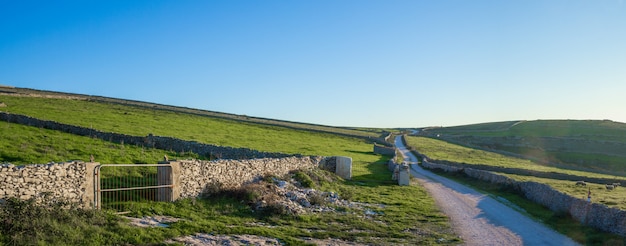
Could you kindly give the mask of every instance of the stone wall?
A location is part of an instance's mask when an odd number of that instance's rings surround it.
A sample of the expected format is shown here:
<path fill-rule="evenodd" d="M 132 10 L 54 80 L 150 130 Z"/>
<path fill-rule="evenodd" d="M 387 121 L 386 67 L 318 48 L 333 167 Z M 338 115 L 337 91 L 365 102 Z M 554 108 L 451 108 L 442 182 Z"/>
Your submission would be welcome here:
<path fill-rule="evenodd" d="M 93 171 L 98 163 L 72 162 L 66 163 L 57 163 L 21 166 L 17 166 L 10 164 L 0 164 L 0 199 L 12 197 L 23 199 L 43 199 L 62 200 L 79 204 L 85 207 L 90 207 L 93 202 L 94 195 L 93 180 Z"/>
<path fill-rule="evenodd" d="M 220 189 L 235 188 L 253 180 L 261 178 L 266 175 L 272 175 L 281 176 L 286 174 L 291 171 L 303 169 L 311 169 L 325 165 L 327 158 L 321 157 L 290 157 L 286 158 L 271 158 L 240 160 L 219 160 L 211 161 L 189 160 L 179 161 L 181 175 L 179 180 L 180 194 L 180 198 L 191 197 L 196 197 L 209 189 Z"/>
<path fill-rule="evenodd" d="M 239 160 L 220 159 L 212 161 L 186 160 L 169 162 L 172 166 L 171 179 L 174 186 L 169 196 L 173 199 L 188 197 L 196 197 L 211 188 L 224 189 L 237 187 L 247 182 L 269 175 L 281 176 L 295 170 L 318 168 L 334 170 L 337 157 L 306 156 L 302 157 L 270 158 Z M 78 204 L 86 208 L 93 208 L 95 190 L 94 183 L 96 179 L 93 172 L 100 163 L 70 162 L 56 164 L 16 166 L 11 164 L 0 164 L 0 200 L 12 197 L 20 198 L 25 200 L 33 198 L 48 201 L 62 200 Z"/>
<path fill-rule="evenodd" d="M 0 112 L 0 120 L 9 122 L 55 130 L 82 136 L 87 136 L 111 142 L 136 145 L 180 152 L 193 152 L 202 156 L 223 159 L 242 159 L 265 158 L 278 158 L 292 156 L 287 154 L 262 152 L 250 149 L 242 148 L 236 148 L 207 144 L 167 137 L 149 135 L 144 137 L 142 136 L 135 136 L 110 132 L 104 132 L 84 127 L 65 124 L 53 121 L 44 120 L 22 115 Z"/>
<path fill-rule="evenodd" d="M 601 204 L 588 202 L 582 199 L 576 198 L 560 192 L 545 184 L 534 182 L 519 182 L 510 178 L 487 171 L 465 167 L 453 166 L 428 162 L 424 161 L 421 166 L 428 169 L 438 169 L 447 172 L 462 172 L 470 177 L 489 182 L 494 184 L 506 186 L 517 190 L 528 199 L 558 213 L 567 213 L 577 220 L 582 223 L 601 230 L 617 234 L 622 236 L 626 236 L 626 211 L 615 208 L 611 208 Z"/>
<path fill-rule="evenodd" d="M 395 148 L 391 147 L 380 146 L 376 144 L 374 144 L 373 148 L 373 152 L 376 154 L 384 155 L 395 156 Z"/>

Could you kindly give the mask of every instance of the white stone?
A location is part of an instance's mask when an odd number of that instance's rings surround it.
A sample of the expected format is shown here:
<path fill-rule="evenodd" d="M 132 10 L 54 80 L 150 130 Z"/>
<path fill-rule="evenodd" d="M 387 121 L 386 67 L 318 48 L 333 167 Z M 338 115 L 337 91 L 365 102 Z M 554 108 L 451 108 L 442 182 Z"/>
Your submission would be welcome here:
<path fill-rule="evenodd" d="M 406 186 L 410 185 L 410 179 L 409 166 L 405 164 L 401 164 L 403 165 L 400 165 L 398 177 L 398 184 L 402 186 Z"/>
<path fill-rule="evenodd" d="M 343 178 L 348 180 L 351 179 L 352 173 L 352 158 L 350 157 L 337 156 L 336 159 L 336 169 L 335 173 L 339 176 Z"/>

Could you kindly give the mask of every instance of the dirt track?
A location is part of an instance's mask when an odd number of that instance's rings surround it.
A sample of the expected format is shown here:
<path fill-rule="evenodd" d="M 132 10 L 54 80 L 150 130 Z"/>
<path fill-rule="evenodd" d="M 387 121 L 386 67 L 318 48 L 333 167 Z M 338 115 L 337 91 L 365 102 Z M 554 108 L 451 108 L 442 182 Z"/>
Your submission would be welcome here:
<path fill-rule="evenodd" d="M 416 164 L 417 158 L 405 148 L 400 137 L 396 137 L 396 147 L 403 153 L 407 162 L 412 164 L 412 173 L 434 198 L 436 202 L 443 212 L 449 216 L 456 232 L 464 241 L 466 245 L 579 245 L 569 238 L 527 217 L 519 212 L 495 199 L 480 193 L 472 189 L 423 169 Z"/>

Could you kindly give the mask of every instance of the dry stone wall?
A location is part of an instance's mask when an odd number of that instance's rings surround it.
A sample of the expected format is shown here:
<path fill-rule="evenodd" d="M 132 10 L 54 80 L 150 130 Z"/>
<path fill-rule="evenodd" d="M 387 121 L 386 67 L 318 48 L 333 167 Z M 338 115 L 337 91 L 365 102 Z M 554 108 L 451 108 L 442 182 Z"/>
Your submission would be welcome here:
<path fill-rule="evenodd" d="M 129 144 L 140 146 L 150 147 L 179 152 L 193 152 L 202 156 L 223 159 L 241 159 L 264 158 L 278 158 L 292 156 L 287 154 L 263 152 L 244 148 L 236 148 L 200 143 L 193 141 L 189 141 L 168 137 L 148 135 L 149 136 L 135 136 L 110 132 L 104 132 L 84 127 L 65 124 L 53 121 L 43 120 L 23 115 L 0 112 L 0 120 L 15 123 L 31 126 L 60 131 L 82 136 L 87 136 L 116 143 Z"/>
<path fill-rule="evenodd" d="M 187 160 L 172 162 L 172 178 L 174 187 L 172 196 L 177 198 L 196 197 L 209 189 L 219 189 L 236 188 L 243 184 L 268 175 L 282 176 L 291 171 L 316 168 L 329 169 L 336 163 L 336 157 L 305 156 L 305 157 L 268 158 L 239 160 L 233 160 L 223 159 L 211 161 Z M 97 180 L 94 175 L 94 171 L 99 163 L 71 162 L 67 163 L 59 163 L 18 166 L 7 164 L 0 164 L 0 200 L 13 197 L 21 199 L 33 199 L 46 202 L 65 201 L 77 204 L 85 208 L 92 208 L 94 201 L 94 184 Z"/>
<path fill-rule="evenodd" d="M 391 147 L 388 147 L 380 146 L 376 144 L 374 144 L 373 151 L 376 154 L 386 155 L 395 156 L 395 148 Z"/>
<path fill-rule="evenodd" d="M 31 199 L 39 200 L 44 199 L 61 200 L 87 206 L 93 203 L 93 169 L 97 163 L 71 162 L 67 163 L 58 163 L 18 166 L 10 164 L 0 164 L 0 199 L 5 199 L 10 197 L 14 197 L 26 200 Z"/>
<path fill-rule="evenodd" d="M 505 176 L 497 174 L 487 171 L 470 168 L 433 163 L 425 161 L 421 165 L 428 169 L 438 169 L 447 172 L 462 172 L 470 177 L 500 185 L 507 186 L 518 191 L 528 199 L 544 206 L 555 212 L 562 213 L 567 213 L 580 222 L 601 230 L 617 234 L 622 236 L 626 236 L 626 211 L 615 208 L 611 208 L 599 203 L 592 203 L 585 200 L 573 197 L 564 193 L 560 192 L 545 184 L 534 182 L 519 182 Z"/>
<path fill-rule="evenodd" d="M 218 160 L 212 161 L 190 160 L 179 161 L 181 175 L 179 180 L 180 194 L 180 198 L 191 197 L 196 197 L 209 190 L 214 189 L 223 189 L 236 188 L 248 182 L 261 178 L 266 175 L 270 175 L 281 176 L 295 170 L 310 169 L 324 166 L 328 158 L 320 157 L 288 157 L 286 158 L 271 158 L 240 160 Z"/>

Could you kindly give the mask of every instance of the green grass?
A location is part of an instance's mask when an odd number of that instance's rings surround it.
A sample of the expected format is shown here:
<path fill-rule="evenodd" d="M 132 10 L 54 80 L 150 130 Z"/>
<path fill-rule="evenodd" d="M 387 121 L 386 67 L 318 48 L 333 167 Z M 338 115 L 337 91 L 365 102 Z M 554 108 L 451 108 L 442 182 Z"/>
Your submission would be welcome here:
<path fill-rule="evenodd" d="M 374 245 L 425 245 L 438 244 L 440 239 L 447 244 L 456 244 L 461 242 L 451 231 L 448 218 L 439 211 L 433 200 L 420 185 L 400 186 L 389 181 L 391 174 L 386 168 L 387 157 L 365 152 L 358 147 L 372 147 L 359 141 L 354 141 L 353 168 L 353 181 L 324 182 L 320 176 L 329 175 L 320 170 L 305 174 L 312 182 L 311 186 L 316 189 L 336 192 L 352 201 L 365 202 L 373 204 L 372 210 L 384 214 L 379 216 L 365 216 L 362 211 L 349 208 L 335 213 L 319 213 L 299 215 L 268 215 L 252 212 L 249 207 L 238 199 L 228 196 L 203 199 L 184 199 L 172 203 L 156 202 L 127 202 L 124 206 L 131 213 L 127 216 L 139 217 L 154 215 L 166 215 L 182 219 L 166 228 L 150 228 L 146 229 L 131 227 L 121 218 L 107 211 L 93 211 L 73 210 L 60 216 L 56 210 L 50 211 L 40 208 L 34 209 L 30 206 L 16 206 L 25 211 L 17 213 L 12 210 L 5 212 L 12 214 L 13 222 L 26 221 L 20 228 L 11 227 L 0 230 L 0 242 L 8 244 L 108 245 L 131 244 L 159 244 L 170 238 L 198 233 L 229 234 L 251 234 L 281 239 L 286 245 L 302 245 L 304 237 L 324 239 L 329 237 Z M 37 211 L 37 219 L 31 220 L 32 211 Z M 39 231 L 34 229 L 46 228 Z"/>
<path fill-rule="evenodd" d="M 310 175 L 316 189 L 336 192 L 350 200 L 383 205 L 373 209 L 385 215 L 370 218 L 351 208 L 335 213 L 306 214 L 297 216 L 281 215 L 265 216 L 252 212 L 248 206 L 238 200 L 227 197 L 216 199 L 184 199 L 173 203 L 151 202 L 130 202 L 123 204 L 132 216 L 167 215 L 184 219 L 166 228 L 137 228 L 127 225 L 123 219 L 106 211 L 90 211 L 72 210 L 63 217 L 51 211 L 44 212 L 35 220 L 27 213 L 15 213 L 15 221 L 28 221 L 21 230 L 13 231 L 3 228 L 0 232 L 0 244 L 116 245 L 123 244 L 160 244 L 166 239 L 200 232 L 219 234 L 252 234 L 277 238 L 289 245 L 303 245 L 302 237 L 325 238 L 331 237 L 377 245 L 428 245 L 437 243 L 440 239 L 452 245 L 461 241 L 452 233 L 447 217 L 439 211 L 431 198 L 420 185 L 400 187 L 390 181 L 391 174 L 386 167 L 388 157 L 372 154 L 372 144 L 361 139 L 275 126 L 262 125 L 175 112 L 84 101 L 38 98 L 0 97 L 9 106 L 1 110 L 107 131 L 142 136 L 150 133 L 206 143 L 255 149 L 261 151 L 330 156 L 350 156 L 353 161 L 353 181 L 315 183 L 316 175 Z M 119 144 L 32 127 L 0 122 L 0 142 L 4 160 L 23 164 L 80 159 L 85 160 L 92 153 L 100 163 L 154 163 L 165 155 L 175 157 L 177 153 Z M 273 227 L 258 226 L 259 222 Z M 47 228 L 39 233 L 38 228 Z M 28 211 L 34 210 L 20 205 Z"/>
<path fill-rule="evenodd" d="M 199 158 L 201 157 L 191 152 L 181 153 L 149 148 L 143 148 L 138 146 L 117 144 L 87 137 L 78 136 L 51 130 L 5 122 L 0 122 L 0 163 L 5 162 L 16 164 L 39 164 L 53 162 L 63 162 L 71 160 L 78 160 L 89 161 L 90 155 L 94 155 L 95 161 L 105 164 L 110 163 L 124 163 L 128 164 L 145 163 L 155 163 L 163 159 L 164 154 L 174 158 Z"/>
<path fill-rule="evenodd" d="M 407 137 L 408 144 L 419 152 L 433 159 L 440 160 L 444 160 L 461 163 L 465 163 L 471 166 L 473 164 L 480 164 L 504 167 L 509 167 L 522 169 L 575 175 L 583 177 L 604 178 L 611 179 L 624 178 L 620 176 L 607 175 L 588 172 L 575 171 L 564 169 L 543 166 L 524 159 L 510 157 L 485 151 L 477 150 L 461 146 L 448 143 L 444 141 L 422 137 Z M 582 188 L 575 186 L 573 181 L 568 181 L 510 174 L 503 174 L 521 181 L 534 181 L 550 185 L 557 190 L 576 197 L 581 197 Z M 597 202 L 610 206 L 622 209 L 626 209 L 626 189 L 620 189 L 620 187 L 611 192 L 607 192 L 604 186 L 595 184 L 587 184 L 599 190 L 594 195 Z"/>
<path fill-rule="evenodd" d="M 539 164 L 526 159 L 512 157 L 495 153 L 471 148 L 453 144 L 440 140 L 431 138 L 406 136 L 407 144 L 412 147 L 420 153 L 425 155 L 434 160 L 443 160 L 471 165 L 486 165 L 498 167 L 511 168 L 547 172 L 560 173 L 580 176 L 585 177 L 590 177 L 612 179 L 624 179 L 620 176 L 600 174 L 596 173 L 579 171 L 553 167 Z"/>
<path fill-rule="evenodd" d="M 576 186 L 574 181 L 569 181 L 550 179 L 519 175 L 499 173 L 499 174 L 507 176 L 519 181 L 531 181 L 546 184 L 557 190 L 574 197 L 582 199 L 586 199 L 588 190 L 591 189 L 593 200 L 593 202 L 601 203 L 610 207 L 615 207 L 626 211 L 626 188 L 622 187 L 618 187 L 614 190 L 607 190 L 604 184 L 587 183 L 587 186 Z"/>
<path fill-rule="evenodd" d="M 421 133 L 432 137 L 437 136 L 443 140 L 467 146 L 506 152 L 524 156 L 553 166 L 566 166 L 577 169 L 611 174 L 616 173 L 626 176 L 624 169 L 626 161 L 626 124 L 607 120 L 540 120 L 536 121 L 504 122 L 490 123 L 453 127 L 427 129 Z"/>
<path fill-rule="evenodd" d="M 249 123 L 167 111 L 121 105 L 92 102 L 80 100 L 73 100 L 27 97 L 0 96 L 0 101 L 5 102 L 9 106 L 0 110 L 27 115 L 41 119 L 52 120 L 68 124 L 97 129 L 98 130 L 141 136 L 152 134 L 160 136 L 167 136 L 204 143 L 224 146 L 248 148 L 269 152 L 278 152 L 292 154 L 317 155 L 335 150 L 328 147 L 344 150 L 343 155 L 350 155 L 350 146 L 353 140 L 328 133 L 320 133 L 302 130 L 296 130 L 284 127 Z M 325 144 L 332 141 L 337 143 L 333 145 Z"/>

